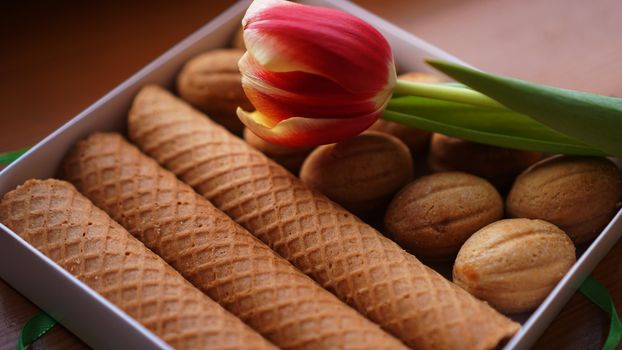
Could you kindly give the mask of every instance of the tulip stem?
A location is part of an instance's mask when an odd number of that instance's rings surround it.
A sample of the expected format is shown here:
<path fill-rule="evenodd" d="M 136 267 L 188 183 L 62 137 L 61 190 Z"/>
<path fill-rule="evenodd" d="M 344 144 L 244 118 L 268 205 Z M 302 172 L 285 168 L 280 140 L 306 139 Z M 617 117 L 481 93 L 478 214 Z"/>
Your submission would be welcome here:
<path fill-rule="evenodd" d="M 416 96 L 434 99 L 468 104 L 477 106 L 507 110 L 507 108 L 501 104 L 485 95 L 471 89 L 462 87 L 449 86 L 445 84 L 416 82 L 401 80 L 397 80 L 396 84 L 393 90 L 395 94 L 412 96 Z"/>

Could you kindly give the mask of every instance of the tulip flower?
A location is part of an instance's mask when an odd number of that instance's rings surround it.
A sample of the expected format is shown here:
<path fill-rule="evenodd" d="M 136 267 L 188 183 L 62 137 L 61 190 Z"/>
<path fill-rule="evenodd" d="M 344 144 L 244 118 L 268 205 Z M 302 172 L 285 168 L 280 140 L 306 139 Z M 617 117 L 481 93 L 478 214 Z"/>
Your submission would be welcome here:
<path fill-rule="evenodd" d="M 254 0 L 242 21 L 244 42 L 247 50 L 239 62 L 243 88 L 256 111 L 237 110 L 238 117 L 251 131 L 268 142 L 291 146 L 312 146 L 340 141 L 355 136 L 369 127 L 380 117 L 384 119 L 477 142 L 512 148 L 554 153 L 622 156 L 622 138 L 618 137 L 622 126 L 622 99 L 555 88 L 498 76 L 448 62 L 428 61 L 433 67 L 466 85 L 421 83 L 397 80 L 391 47 L 381 33 L 359 18 L 335 9 L 308 6 L 281 0 Z"/>
<path fill-rule="evenodd" d="M 373 27 L 356 17 L 338 10 L 315 7 L 277 0 L 254 1 L 243 20 L 245 45 L 248 50 L 239 62 L 243 87 L 249 99 L 258 111 L 253 113 L 238 110 L 239 119 L 253 132 L 269 142 L 294 146 L 308 146 L 335 142 L 359 134 L 375 122 L 390 100 L 396 80 L 396 76 L 391 47 L 383 36 Z"/>

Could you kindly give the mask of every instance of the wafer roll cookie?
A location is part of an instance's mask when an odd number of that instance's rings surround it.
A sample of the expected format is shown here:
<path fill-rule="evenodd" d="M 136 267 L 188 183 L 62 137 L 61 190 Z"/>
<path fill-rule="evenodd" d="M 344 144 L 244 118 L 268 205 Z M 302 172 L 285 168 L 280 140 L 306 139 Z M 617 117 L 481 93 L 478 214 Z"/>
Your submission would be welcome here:
<path fill-rule="evenodd" d="M 306 188 L 297 178 L 180 100 L 158 87 L 152 86 L 143 89 L 135 99 L 129 118 L 130 138 L 149 154 L 238 222 L 323 286 L 416 349 L 490 349 L 517 331 L 519 326 L 424 265 L 374 229 L 323 196 Z"/>
<path fill-rule="evenodd" d="M 238 319 L 191 285 L 177 272 L 132 236 L 123 228 L 66 182 L 51 179 L 47 180 L 30 180 L 4 196 L 0 204 L 0 220 L 32 245 L 153 332 L 175 349 L 276 349 L 272 345 Z"/>
<path fill-rule="evenodd" d="M 83 193 L 125 227 L 148 247 L 161 256 L 195 285 L 281 348 L 292 349 L 407 349 L 401 342 L 345 304 L 302 273 L 184 183 L 126 141 L 118 134 L 93 134 L 77 144 L 63 162 L 64 175 Z"/>

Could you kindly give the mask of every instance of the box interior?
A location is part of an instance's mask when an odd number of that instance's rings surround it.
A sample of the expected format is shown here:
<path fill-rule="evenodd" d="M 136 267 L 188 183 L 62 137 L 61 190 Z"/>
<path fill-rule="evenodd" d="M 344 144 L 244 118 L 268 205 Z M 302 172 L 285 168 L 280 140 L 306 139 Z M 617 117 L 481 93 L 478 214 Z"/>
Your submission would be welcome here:
<path fill-rule="evenodd" d="M 2 224 L 0 228 L 8 234 L 0 234 L 0 276 L 20 292 L 46 311 L 90 345 L 94 347 L 164 349 L 169 347 L 154 335 L 26 243 Z M 174 91 L 174 79 L 182 66 L 192 56 L 210 49 L 227 46 L 238 27 L 244 11 L 250 1 L 240 1 L 215 19 L 168 51 L 43 140 L 18 160 L 0 172 L 0 195 L 4 194 L 30 178 L 45 178 L 54 177 L 58 166 L 66 151 L 77 141 L 96 131 L 125 131 L 126 118 L 133 97 L 142 86 L 151 83 L 162 85 Z M 506 345 L 505 349 L 521 349 L 531 346 L 576 289 L 578 285 L 604 256 L 617 240 L 622 232 L 622 209 L 598 238 L 589 245 L 578 249 L 578 261 L 571 270 L 536 311 L 511 317 L 524 324 L 520 332 Z M 382 31 L 392 44 L 397 66 L 400 71 L 431 71 L 422 61 L 423 58 L 439 58 L 463 64 L 460 60 L 349 2 L 340 0 L 309 0 L 300 2 L 321 6 L 341 8 L 362 18 Z M 450 278 L 451 266 L 447 264 L 435 264 L 435 268 Z"/>

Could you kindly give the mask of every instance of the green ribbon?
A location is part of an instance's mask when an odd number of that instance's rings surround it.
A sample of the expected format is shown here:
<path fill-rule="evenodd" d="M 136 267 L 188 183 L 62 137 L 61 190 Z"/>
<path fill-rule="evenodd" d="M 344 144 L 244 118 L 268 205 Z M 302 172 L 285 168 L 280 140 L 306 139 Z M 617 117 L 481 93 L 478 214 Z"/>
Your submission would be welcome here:
<path fill-rule="evenodd" d="M 7 164 L 7 165 L 11 163 L 17 159 L 26 152 L 29 148 L 28 147 L 22 149 L 10 152 L 2 153 L 0 153 L 0 164 Z"/>
<path fill-rule="evenodd" d="M 56 321 L 44 312 L 40 312 L 28 321 L 21 330 L 17 345 L 15 350 L 24 350 L 26 346 L 31 344 L 38 339 L 44 335 L 58 323 Z"/>
<path fill-rule="evenodd" d="M 622 324 L 620 321 L 618 314 L 611 296 L 607 288 L 595 279 L 588 276 L 581 285 L 579 289 L 584 296 L 603 310 L 610 316 L 610 327 L 608 336 L 602 349 L 605 350 L 614 350 L 620 342 L 622 335 Z"/>

